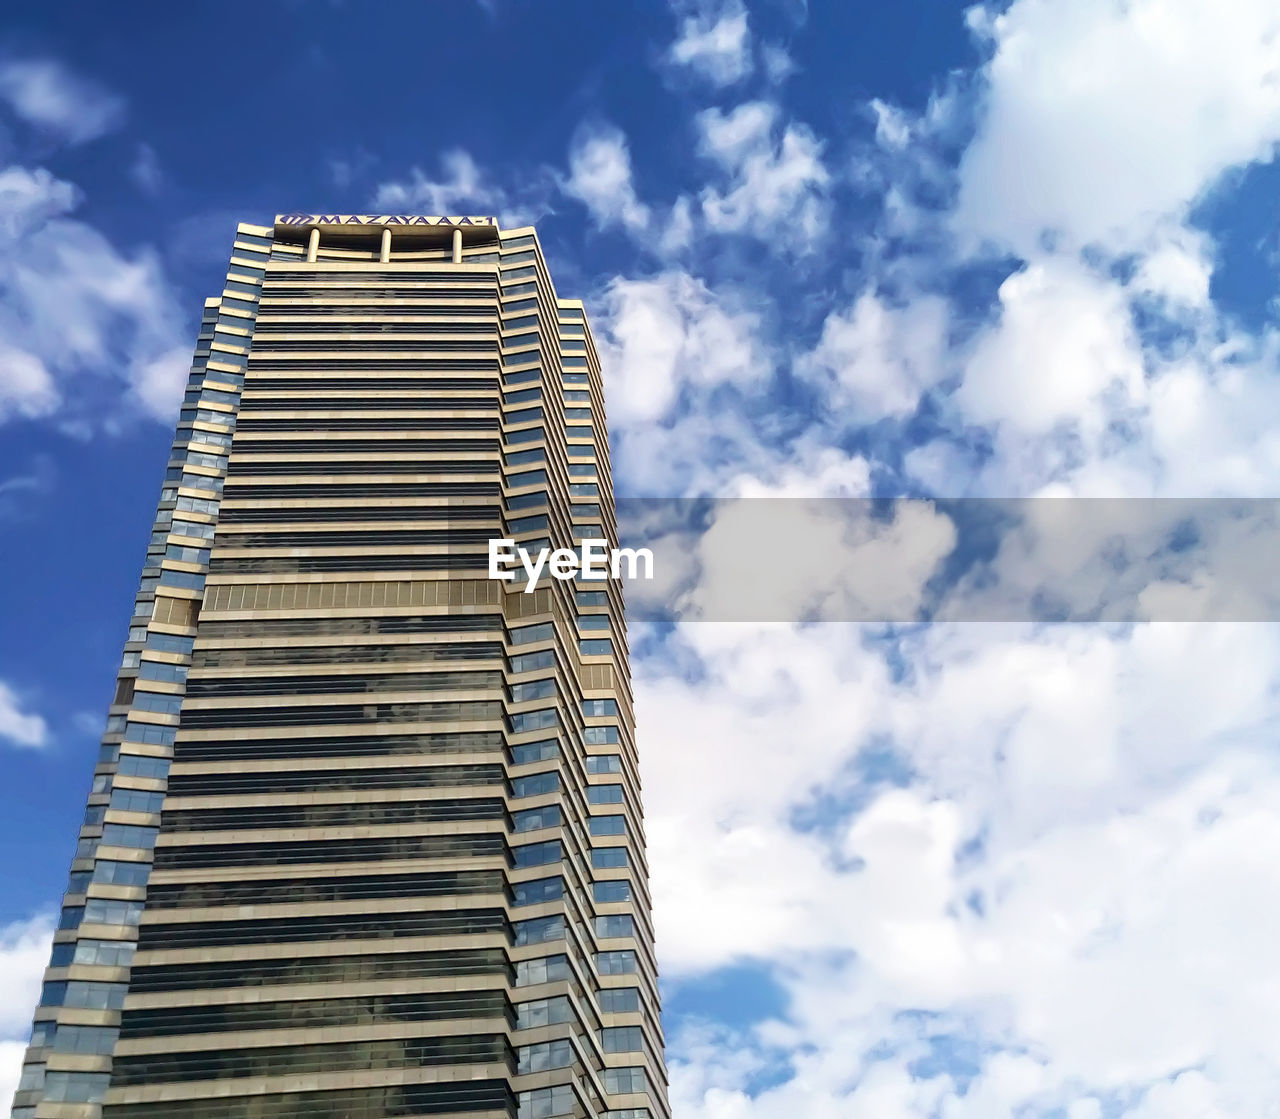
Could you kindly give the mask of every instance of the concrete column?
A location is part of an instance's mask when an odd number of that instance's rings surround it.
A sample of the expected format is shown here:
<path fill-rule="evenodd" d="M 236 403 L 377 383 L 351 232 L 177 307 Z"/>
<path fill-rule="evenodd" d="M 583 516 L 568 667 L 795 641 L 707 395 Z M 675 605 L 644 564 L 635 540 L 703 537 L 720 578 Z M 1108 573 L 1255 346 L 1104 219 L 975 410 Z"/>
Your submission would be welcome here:
<path fill-rule="evenodd" d="M 320 236 L 318 228 L 313 228 L 310 233 L 306 258 L 307 262 L 315 262 L 317 258 Z"/>
<path fill-rule="evenodd" d="M 462 232 L 460 228 L 454 228 L 453 233 L 452 256 L 453 263 L 458 264 L 462 262 Z"/>
<path fill-rule="evenodd" d="M 385 263 L 389 262 L 390 258 L 391 242 L 391 231 L 389 227 L 385 227 L 382 231 L 381 237 L 380 262 Z"/>

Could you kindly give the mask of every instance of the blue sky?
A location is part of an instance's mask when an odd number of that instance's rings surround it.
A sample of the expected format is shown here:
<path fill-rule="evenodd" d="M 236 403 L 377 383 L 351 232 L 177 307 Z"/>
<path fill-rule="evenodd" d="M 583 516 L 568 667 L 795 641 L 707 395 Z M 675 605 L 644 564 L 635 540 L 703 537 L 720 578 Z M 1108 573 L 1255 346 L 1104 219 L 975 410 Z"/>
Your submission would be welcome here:
<path fill-rule="evenodd" d="M 806 1 L 269 3 L 26 6 L 0 29 L 0 867 L 0 1096 L 11 1087 L 104 716 L 202 299 L 217 289 L 234 223 L 292 210 L 488 213 L 537 225 L 562 294 L 586 299 L 603 356 L 620 493 L 653 496 L 1275 497 L 1280 489 L 1276 198 L 1280 188 L 1280 14 L 1268 0 L 1006 0 L 983 7 L 929 0 L 808 6 Z M 680 1119 L 1257 1118 L 1280 1097 L 1275 999 L 1280 989 L 1280 762 L 1274 749 L 1280 645 L 1273 625 L 1026 626 L 941 624 L 888 634 L 866 626 L 704 625 L 633 634 L 674 1103 Z M 944 514 L 885 529 L 903 602 L 924 598 L 949 527 Z M 1214 614 L 1241 540 L 1217 533 L 1195 575 L 1158 593 Z M 1104 525 L 1063 560 L 1064 578 L 1105 557 Z M 857 561 L 884 562 L 873 538 Z"/>

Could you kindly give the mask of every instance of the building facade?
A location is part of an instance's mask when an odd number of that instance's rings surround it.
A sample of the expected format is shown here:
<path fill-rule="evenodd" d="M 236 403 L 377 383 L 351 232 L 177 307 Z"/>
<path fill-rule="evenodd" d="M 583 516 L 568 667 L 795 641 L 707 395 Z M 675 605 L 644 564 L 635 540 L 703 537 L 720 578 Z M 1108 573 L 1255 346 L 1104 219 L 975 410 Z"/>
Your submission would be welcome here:
<path fill-rule="evenodd" d="M 622 601 L 618 584 L 545 580 L 532 591 L 488 577 L 487 541 L 510 537 L 528 548 L 616 536 L 600 368 L 580 301 L 558 299 L 533 229 L 502 231 L 491 217 L 282 215 L 272 227 L 239 226 L 222 296 L 208 300 L 13 1114 L 16 1119 L 332 1119 L 457 1115 L 487 1119 L 669 1119 Z"/>

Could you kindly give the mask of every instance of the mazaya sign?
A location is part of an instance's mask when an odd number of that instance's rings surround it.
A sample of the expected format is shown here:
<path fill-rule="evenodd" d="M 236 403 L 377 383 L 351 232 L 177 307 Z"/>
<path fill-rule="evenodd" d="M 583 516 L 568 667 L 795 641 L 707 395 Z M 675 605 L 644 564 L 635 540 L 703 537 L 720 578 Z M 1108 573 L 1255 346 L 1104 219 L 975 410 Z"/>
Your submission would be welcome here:
<path fill-rule="evenodd" d="M 466 226 L 497 225 L 497 216 L 447 216 L 391 215 L 317 214 L 290 213 L 276 216 L 274 224 L 289 226 L 331 225 L 428 226 Z"/>

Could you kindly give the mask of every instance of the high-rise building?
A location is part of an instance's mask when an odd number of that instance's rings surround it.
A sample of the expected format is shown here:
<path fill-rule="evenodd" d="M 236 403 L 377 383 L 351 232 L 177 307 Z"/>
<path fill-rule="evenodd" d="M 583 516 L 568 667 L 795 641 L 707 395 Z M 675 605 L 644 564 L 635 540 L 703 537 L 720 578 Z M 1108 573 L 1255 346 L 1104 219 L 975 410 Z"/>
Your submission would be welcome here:
<path fill-rule="evenodd" d="M 489 577 L 487 541 L 511 537 L 530 550 L 595 537 L 616 541 L 601 371 L 581 303 L 557 297 L 533 228 L 500 231 L 495 219 L 285 214 L 271 227 L 239 225 L 222 295 L 208 300 L 13 1114 L 16 1119 L 369 1119 L 387 1116 L 669 1118 L 621 587 L 544 578 L 534 591 Z"/>

